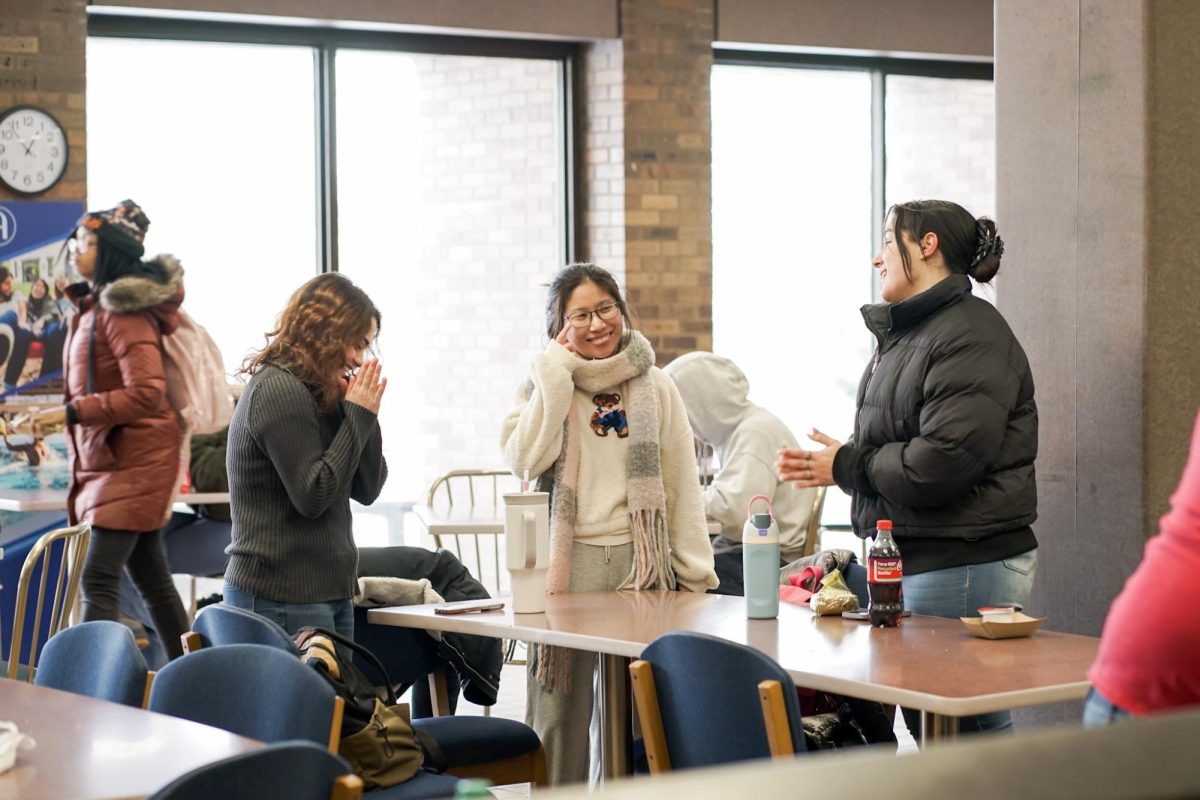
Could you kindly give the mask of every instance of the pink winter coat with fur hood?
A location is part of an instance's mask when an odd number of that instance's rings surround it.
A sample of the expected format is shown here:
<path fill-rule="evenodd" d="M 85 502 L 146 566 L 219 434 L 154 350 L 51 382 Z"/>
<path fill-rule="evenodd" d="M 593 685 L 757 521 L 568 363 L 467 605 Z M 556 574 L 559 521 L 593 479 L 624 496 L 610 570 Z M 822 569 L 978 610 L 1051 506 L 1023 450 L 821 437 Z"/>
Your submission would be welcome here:
<path fill-rule="evenodd" d="M 88 519 L 95 526 L 118 530 L 144 532 L 157 530 L 163 523 L 175 493 L 182 434 L 175 413 L 168 403 L 162 353 L 162 337 L 176 329 L 183 295 L 183 269 L 172 256 L 159 255 L 155 260 L 166 271 L 165 283 L 146 276 L 125 276 L 77 300 L 79 312 L 71 321 L 64 349 L 65 397 L 76 423 L 67 427 L 72 476 L 67 507 L 71 524 Z"/>

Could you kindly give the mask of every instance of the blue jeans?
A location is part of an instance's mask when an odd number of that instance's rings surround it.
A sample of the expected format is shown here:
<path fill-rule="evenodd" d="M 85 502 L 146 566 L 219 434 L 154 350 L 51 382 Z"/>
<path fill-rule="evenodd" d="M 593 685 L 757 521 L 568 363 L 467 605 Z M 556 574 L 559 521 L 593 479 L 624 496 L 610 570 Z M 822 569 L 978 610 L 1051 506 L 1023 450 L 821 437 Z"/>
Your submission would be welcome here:
<path fill-rule="evenodd" d="M 1114 704 L 1093 687 L 1089 691 L 1083 707 L 1082 723 L 1084 727 L 1097 727 L 1109 725 L 1133 717 L 1130 712 Z"/>
<path fill-rule="evenodd" d="M 237 588 L 226 582 L 223 591 L 223 602 L 228 605 L 249 610 L 278 624 L 290 635 L 294 636 L 300 628 L 308 626 L 325 627 L 352 639 L 354 634 L 354 617 L 352 601 L 348 599 L 305 604 L 279 602 L 257 597 Z"/>
<path fill-rule="evenodd" d="M 1037 549 L 997 562 L 937 570 L 903 578 L 902 588 L 905 606 L 914 613 L 951 618 L 977 615 L 978 607 L 1015 605 L 1023 608 L 1030 598 L 1037 562 Z M 986 732 L 1012 732 L 1013 727 L 1010 712 L 1002 711 L 959 719 L 959 730 L 963 733 Z M 919 712 L 905 708 L 904 715 L 913 736 L 919 736 Z"/>

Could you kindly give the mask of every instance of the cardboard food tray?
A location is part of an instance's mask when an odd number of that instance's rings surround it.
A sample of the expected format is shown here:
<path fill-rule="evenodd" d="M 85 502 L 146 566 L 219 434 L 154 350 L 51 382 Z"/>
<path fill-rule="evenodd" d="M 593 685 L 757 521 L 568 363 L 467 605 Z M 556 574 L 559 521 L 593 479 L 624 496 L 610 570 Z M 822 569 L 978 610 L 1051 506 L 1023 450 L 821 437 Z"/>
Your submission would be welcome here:
<path fill-rule="evenodd" d="M 1034 618 L 1019 612 L 1012 614 L 1012 621 L 986 621 L 981 617 L 959 617 L 972 635 L 980 638 L 991 639 L 1000 639 L 1026 637 L 1031 635 L 1044 623 L 1045 619 Z"/>

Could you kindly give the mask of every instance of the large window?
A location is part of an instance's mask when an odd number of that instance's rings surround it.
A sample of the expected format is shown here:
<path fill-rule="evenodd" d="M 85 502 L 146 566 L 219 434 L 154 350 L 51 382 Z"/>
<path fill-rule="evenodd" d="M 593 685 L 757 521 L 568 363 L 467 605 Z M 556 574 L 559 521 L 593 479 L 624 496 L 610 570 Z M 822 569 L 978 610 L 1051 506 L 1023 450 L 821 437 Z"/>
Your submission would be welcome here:
<path fill-rule="evenodd" d="M 922 198 L 955 199 L 977 216 L 994 214 L 994 99 L 989 66 L 777 57 L 724 53 L 713 70 L 713 349 L 737 362 L 749 379 L 752 400 L 781 416 L 805 446 L 811 427 L 843 440 L 852 430 L 856 388 L 874 346 L 857 309 L 879 299 L 871 261 L 879 246 L 884 212 L 891 203 Z M 824 518 L 827 525 L 848 523 L 849 498 L 837 490 L 828 493 Z"/>
<path fill-rule="evenodd" d="M 566 261 L 561 66 L 545 60 L 340 50 L 337 57 L 339 269 L 367 289 L 384 315 L 379 352 L 391 379 L 381 415 L 390 473 L 388 491 L 396 497 L 419 498 L 435 475 L 455 468 L 500 466 L 499 424 L 513 405 L 516 387 L 536 352 L 545 281 Z"/>
<path fill-rule="evenodd" d="M 419 500 L 434 477 L 452 468 L 498 466 L 500 421 L 513 402 L 517 384 L 537 348 L 544 282 L 568 259 L 567 86 L 573 47 L 564 44 L 422 36 L 326 29 L 150 20 L 101 14 L 91 16 L 88 52 L 88 207 L 108 207 L 129 196 L 141 203 L 152 220 L 147 249 L 178 254 L 187 271 L 187 310 L 214 334 L 231 373 L 262 341 L 292 291 L 319 271 L 337 269 L 367 290 L 384 315 L 378 351 L 390 382 L 380 415 L 390 473 L 384 499 Z"/>
<path fill-rule="evenodd" d="M 88 208 L 108 208 L 129 197 L 141 204 L 152 222 L 146 240 L 147 254 L 172 253 L 180 259 L 186 273 L 186 309 L 209 330 L 220 347 L 228 370 L 233 371 L 264 336 L 292 290 L 319 270 L 316 231 L 317 210 L 313 56 L 310 48 L 203 42 L 178 42 L 92 37 L 88 43 Z"/>

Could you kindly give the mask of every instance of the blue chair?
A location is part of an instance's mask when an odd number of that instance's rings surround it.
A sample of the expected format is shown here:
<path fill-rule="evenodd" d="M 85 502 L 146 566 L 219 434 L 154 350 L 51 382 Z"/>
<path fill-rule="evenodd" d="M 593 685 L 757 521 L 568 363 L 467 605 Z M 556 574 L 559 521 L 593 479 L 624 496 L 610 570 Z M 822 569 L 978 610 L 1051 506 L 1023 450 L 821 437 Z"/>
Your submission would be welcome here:
<path fill-rule="evenodd" d="M 673 631 L 658 638 L 643 651 L 642 657 L 629 666 L 651 773 L 766 758 L 790 756 L 807 751 L 794 683 L 786 671 L 772 659 L 751 648 L 701 633 Z"/>
<path fill-rule="evenodd" d="M 153 794 L 149 800 L 210 800 L 214 798 L 252 798 L 256 800 L 357 800 L 362 797 L 363 785 L 361 779 L 352 774 L 345 761 L 317 745 L 307 742 L 300 741 L 281 743 L 214 762 L 195 769 L 176 779 Z"/>
<path fill-rule="evenodd" d="M 536 733 L 522 722 L 498 718 L 449 716 L 411 720 L 414 730 L 428 734 L 423 743 L 429 750 L 436 751 L 436 767 L 449 775 L 490 779 L 495 785 L 528 782 L 538 785 L 547 785 L 544 749 Z M 271 647 L 298 655 L 291 637 L 276 623 L 250 611 L 216 603 L 202 609 L 196 619 L 193 631 L 183 636 L 184 652 L 194 652 L 206 646 L 252 643 Z M 366 620 L 364 609 L 356 609 L 355 639 L 374 653 L 384 665 L 390 679 L 409 682 L 426 675 L 442 664 L 431 654 L 433 641 L 423 632 L 414 632 L 371 625 Z M 428 641 L 430 647 L 413 647 L 407 633 Z"/>
<path fill-rule="evenodd" d="M 152 676 L 129 628 L 115 621 L 91 621 L 61 630 L 44 645 L 35 676 L 35 684 L 135 707 L 143 707 L 148 696 Z"/>
<path fill-rule="evenodd" d="M 340 736 L 343 702 L 328 682 L 292 654 L 279 648 L 256 644 L 233 644 L 202 649 L 175 660 L 161 670 L 152 688 L 148 710 L 184 718 L 269 743 L 301 738 L 336 751 Z M 422 771 L 401 785 L 370 791 L 367 796 L 384 800 L 420 800 L 453 796 L 457 779 Z"/>
<path fill-rule="evenodd" d="M 232 644 L 258 644 L 298 654 L 291 636 L 275 622 L 248 610 L 219 603 L 202 608 L 193 623 L 193 630 L 183 636 L 183 647 L 186 654 L 207 646 L 222 646 Z"/>

